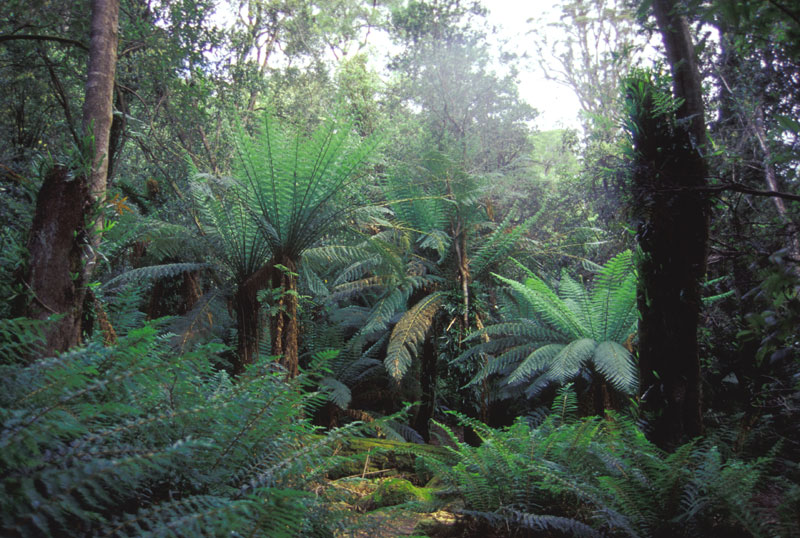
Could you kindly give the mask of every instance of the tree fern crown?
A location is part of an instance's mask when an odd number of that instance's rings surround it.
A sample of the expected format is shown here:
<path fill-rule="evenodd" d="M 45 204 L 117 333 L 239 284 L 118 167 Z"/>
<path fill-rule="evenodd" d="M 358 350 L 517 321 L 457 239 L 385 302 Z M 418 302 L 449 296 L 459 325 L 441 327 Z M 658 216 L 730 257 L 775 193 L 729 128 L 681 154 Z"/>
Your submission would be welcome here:
<path fill-rule="evenodd" d="M 633 269 L 631 252 L 627 251 L 612 258 L 594 277 L 591 289 L 565 274 L 561 279 L 557 292 L 531 271 L 524 283 L 497 275 L 493 275 L 507 286 L 520 315 L 519 319 L 491 325 L 472 334 L 470 340 L 486 334 L 492 338 L 467 351 L 461 358 L 484 352 L 492 356 L 472 382 L 478 382 L 493 374 L 506 374 L 505 383 L 512 384 L 528 383 L 533 394 L 551 382 L 562 384 L 576 377 L 582 368 L 589 368 L 599 374 L 617 390 L 626 394 L 633 394 L 637 387 L 637 372 L 632 354 L 624 344 L 635 331 L 637 320 L 636 297 L 636 276 Z"/>

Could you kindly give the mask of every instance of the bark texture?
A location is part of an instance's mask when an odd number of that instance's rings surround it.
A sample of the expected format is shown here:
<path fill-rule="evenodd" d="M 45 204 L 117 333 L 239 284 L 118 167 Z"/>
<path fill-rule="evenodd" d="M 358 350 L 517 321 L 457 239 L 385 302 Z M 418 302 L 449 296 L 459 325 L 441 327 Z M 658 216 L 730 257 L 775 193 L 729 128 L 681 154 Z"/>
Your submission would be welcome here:
<path fill-rule="evenodd" d="M 287 257 L 274 260 L 271 265 L 272 277 L 272 289 L 280 291 L 280 295 L 277 299 L 276 309 L 271 321 L 272 354 L 278 358 L 279 362 L 286 370 L 288 379 L 296 377 L 299 371 L 299 337 L 297 277 L 296 273 L 298 265 L 294 260 Z"/>
<path fill-rule="evenodd" d="M 57 321 L 47 326 L 46 333 L 46 354 L 51 355 L 77 345 L 80 341 L 83 298 L 82 273 L 83 250 L 81 242 L 87 237 L 84 228 L 84 211 L 88 198 L 88 190 L 83 182 L 70 176 L 65 168 L 55 167 L 46 176 L 38 195 L 36 208 L 27 247 L 30 254 L 28 273 L 24 281 L 33 295 L 24 315 L 38 319 L 45 319 L 52 315 L 60 316 Z"/>
<path fill-rule="evenodd" d="M 92 17 L 87 80 L 85 90 L 85 99 L 83 109 L 83 131 L 93 136 L 94 150 L 91 173 L 88 182 L 90 193 L 95 200 L 104 198 L 107 181 L 109 144 L 112 121 L 114 80 L 117 59 L 119 0 L 92 0 Z"/>
<path fill-rule="evenodd" d="M 261 328 L 260 315 L 261 309 L 257 297 L 259 291 L 267 287 L 270 281 L 270 267 L 265 265 L 246 279 L 238 288 L 234 297 L 234 308 L 236 313 L 238 341 L 237 346 L 237 362 L 234 366 L 234 374 L 240 374 L 246 366 L 251 364 L 257 359 L 260 342 Z"/>

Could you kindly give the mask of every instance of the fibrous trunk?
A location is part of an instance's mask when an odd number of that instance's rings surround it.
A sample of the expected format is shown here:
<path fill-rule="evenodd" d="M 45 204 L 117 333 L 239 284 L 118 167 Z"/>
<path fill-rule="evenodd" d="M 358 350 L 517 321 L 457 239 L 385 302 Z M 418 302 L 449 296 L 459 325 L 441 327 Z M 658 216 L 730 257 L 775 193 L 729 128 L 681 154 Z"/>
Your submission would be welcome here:
<path fill-rule="evenodd" d="M 288 379 L 296 377 L 299 370 L 298 315 L 297 264 L 294 260 L 287 258 L 280 258 L 272 263 L 272 276 L 273 288 L 276 292 L 277 296 L 275 311 L 271 321 L 272 354 L 279 358 L 279 362 L 286 370 Z"/>
<path fill-rule="evenodd" d="M 234 366 L 234 374 L 240 374 L 246 366 L 251 364 L 257 359 L 261 333 L 260 312 L 260 304 L 257 296 L 259 291 L 265 288 L 269 282 L 270 266 L 265 265 L 238 285 L 233 301 L 237 325 L 237 362 Z"/>

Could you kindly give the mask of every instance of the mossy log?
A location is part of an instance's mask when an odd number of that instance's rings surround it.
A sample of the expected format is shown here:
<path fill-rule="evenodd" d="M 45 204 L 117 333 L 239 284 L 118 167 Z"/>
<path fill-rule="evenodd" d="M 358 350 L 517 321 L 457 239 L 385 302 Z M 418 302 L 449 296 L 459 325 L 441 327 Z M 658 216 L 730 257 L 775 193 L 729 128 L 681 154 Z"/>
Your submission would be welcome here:
<path fill-rule="evenodd" d="M 455 464 L 455 458 L 447 448 L 439 446 L 402 442 L 385 439 L 369 438 L 350 438 L 341 443 L 337 448 L 337 455 L 348 458 L 329 474 L 331 478 L 339 478 L 349 476 L 375 476 L 383 473 L 387 474 L 402 474 L 408 476 L 416 483 L 424 483 L 431 477 L 419 460 L 421 456 Z"/>

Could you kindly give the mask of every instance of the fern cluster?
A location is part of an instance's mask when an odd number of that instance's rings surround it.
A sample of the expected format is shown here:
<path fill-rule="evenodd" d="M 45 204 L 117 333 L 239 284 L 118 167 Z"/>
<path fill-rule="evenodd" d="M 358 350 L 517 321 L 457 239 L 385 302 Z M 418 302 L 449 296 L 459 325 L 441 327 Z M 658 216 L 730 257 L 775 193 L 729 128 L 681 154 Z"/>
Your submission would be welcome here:
<path fill-rule="evenodd" d="M 477 383 L 494 374 L 503 374 L 507 385 L 524 385 L 529 396 L 535 395 L 551 382 L 562 384 L 574 378 L 583 370 L 596 371 L 620 393 L 633 394 L 637 386 L 637 373 L 632 353 L 623 345 L 634 332 L 637 320 L 636 297 L 636 278 L 630 251 L 615 256 L 603 266 L 599 266 L 591 290 L 567 275 L 563 275 L 556 294 L 541 278 L 526 269 L 528 276 L 524 284 L 495 274 L 500 281 L 509 286 L 514 304 L 504 312 L 508 321 L 493 324 L 473 333 L 468 340 L 483 338 L 484 342 L 471 347 L 458 359 L 465 360 L 477 354 L 492 355 L 472 381 Z"/>
<path fill-rule="evenodd" d="M 533 427 L 521 420 L 504 430 L 496 430 L 460 415 L 460 421 L 478 432 L 483 442 L 479 448 L 460 443 L 447 427 L 458 463 L 454 466 L 428 458 L 443 483 L 465 502 L 464 513 L 493 528 L 511 529 L 507 536 L 539 535 L 532 531 L 547 531 L 566 536 L 680 537 L 685 536 L 792 536 L 798 529 L 778 519 L 778 510 L 769 512 L 755 500 L 757 493 L 767 490 L 765 473 L 769 460 L 765 458 L 749 462 L 723 457 L 721 448 L 711 442 L 685 444 L 669 455 L 653 445 L 629 419 L 612 414 L 606 419 L 596 417 L 565 423 L 551 416 L 540 427 Z"/>
<path fill-rule="evenodd" d="M 334 464 L 333 447 L 348 431 L 342 430 L 319 437 L 305 416 L 326 400 L 324 395 L 309 390 L 317 381 L 306 373 L 288 385 L 270 362 L 261 360 L 234 381 L 225 373 L 210 366 L 220 347 L 210 343 L 183 354 L 174 353 L 170 336 L 149 323 L 124 335 L 113 348 L 92 343 L 54 358 L 38 360 L 24 367 L 20 360 L 4 359 L 0 369 L 0 529 L 2 536 L 215 536 L 235 534 L 253 536 L 328 536 L 345 522 L 341 513 L 324 504 L 324 497 L 310 492 L 320 485 L 322 474 Z M 21 353 L 37 338 L 18 338 Z M 14 329 L 28 330 L 18 323 Z"/>

